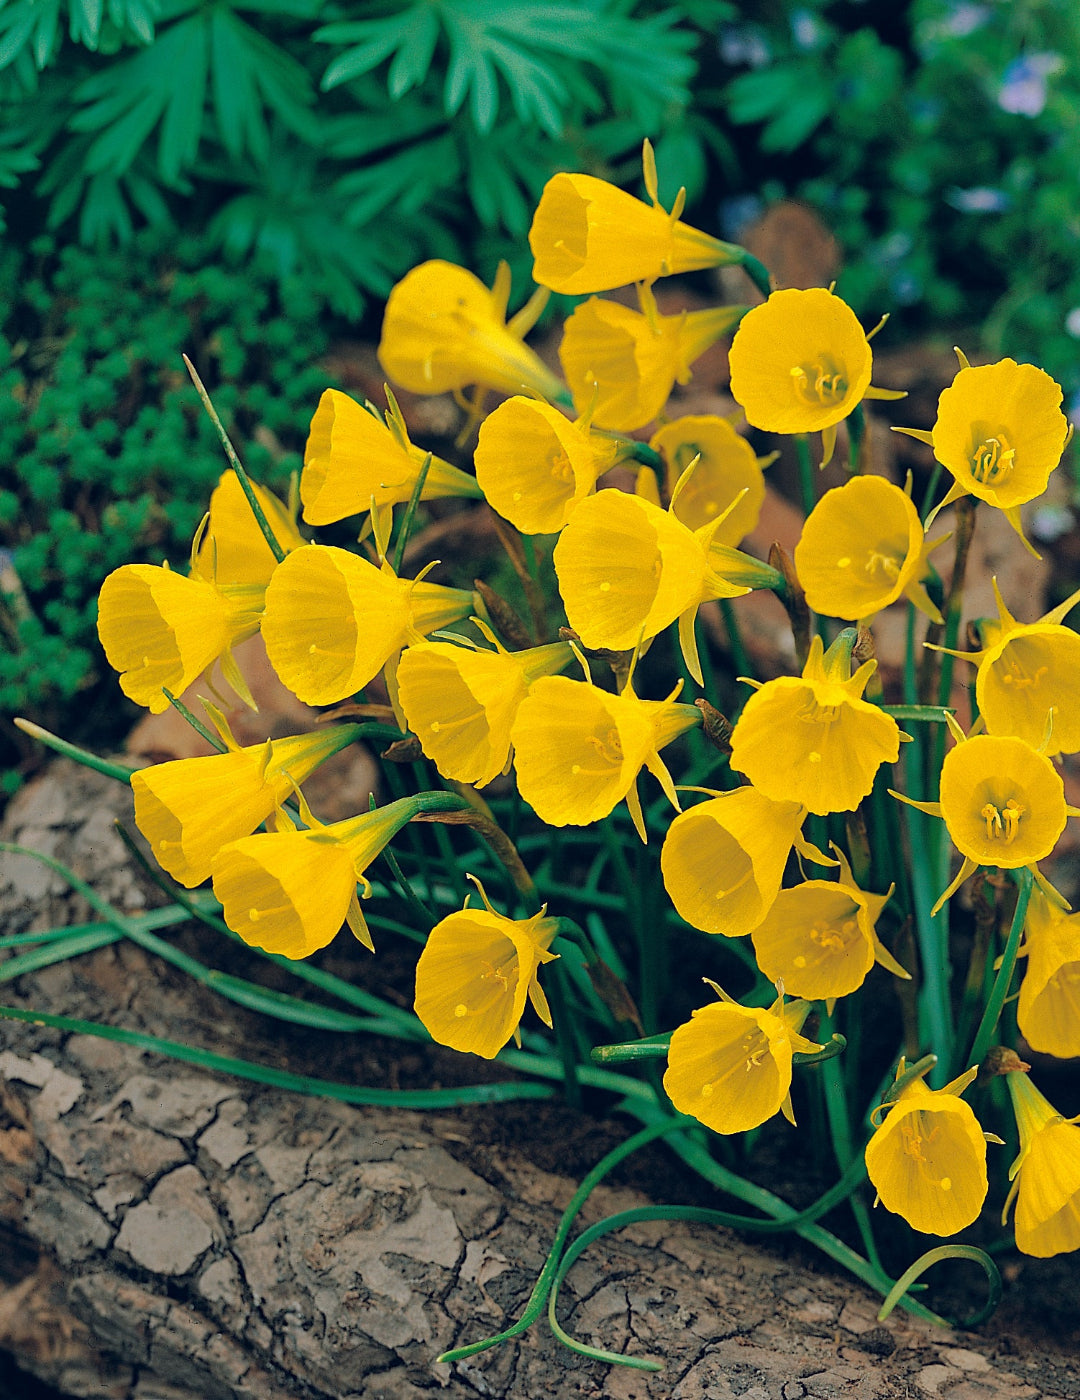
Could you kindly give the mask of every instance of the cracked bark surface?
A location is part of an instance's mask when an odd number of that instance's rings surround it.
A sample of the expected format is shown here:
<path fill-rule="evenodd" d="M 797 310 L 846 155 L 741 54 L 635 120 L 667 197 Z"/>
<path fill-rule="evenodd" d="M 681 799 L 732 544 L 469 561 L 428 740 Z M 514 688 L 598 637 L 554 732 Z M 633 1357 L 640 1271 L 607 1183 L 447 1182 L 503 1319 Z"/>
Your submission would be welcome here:
<path fill-rule="evenodd" d="M 664 1362 L 656 1375 L 603 1366 L 563 1350 L 541 1323 L 523 1338 L 452 1367 L 432 1363 L 439 1351 L 499 1330 L 520 1313 L 574 1182 L 538 1169 L 521 1151 L 499 1150 L 484 1175 L 462 1159 L 470 1124 L 461 1114 L 357 1109 L 217 1076 L 93 1037 L 2 1021 L 0 1032 L 0 1345 L 66 1395 L 129 1400 L 417 1400 L 420 1396 L 644 1400 L 814 1400 L 940 1397 L 944 1400 L 1018 1400 L 1080 1396 L 1078 1355 L 1025 1348 L 1014 1334 L 943 1332 L 896 1312 L 879 1326 L 876 1298 L 845 1279 L 723 1231 L 654 1222 L 599 1241 L 576 1265 L 564 1287 L 561 1320 L 583 1341 Z M 124 942 L 5 985 L 5 1000 L 67 1015 L 104 1020 L 242 1055 L 253 1021 Z M 129 913 L 148 899 L 111 824 L 128 799 L 122 787 L 59 763 L 13 802 L 2 835 L 54 853 Z M 88 914 L 41 865 L 5 856 L 0 884 L 0 934 L 80 920 Z M 644 1201 L 634 1190 L 600 1188 L 582 1216 L 583 1224 Z"/>

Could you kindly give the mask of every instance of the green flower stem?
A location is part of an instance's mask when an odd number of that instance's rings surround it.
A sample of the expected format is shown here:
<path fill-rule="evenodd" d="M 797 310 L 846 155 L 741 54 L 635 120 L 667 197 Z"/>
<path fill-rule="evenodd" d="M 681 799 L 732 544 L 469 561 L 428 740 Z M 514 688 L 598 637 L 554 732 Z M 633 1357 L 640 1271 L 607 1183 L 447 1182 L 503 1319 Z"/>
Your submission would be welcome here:
<path fill-rule="evenodd" d="M 838 1167 L 844 1174 L 863 1153 L 854 1146 L 842 1066 L 830 1062 L 822 1069 L 822 1082 L 831 1139 Z M 880 1272 L 884 1273 L 873 1232 L 869 1212 L 863 1200 L 854 1190 L 848 1200 L 869 1262 Z M 823 1014 L 820 1018 L 819 1037 L 827 1033 L 835 1040 L 832 1018 Z M 847 1043 L 841 1035 L 842 1048 Z"/>
<path fill-rule="evenodd" d="M 286 553 L 276 538 L 253 489 L 249 478 L 238 457 L 226 431 L 198 374 L 187 355 L 183 355 L 183 359 L 204 407 L 216 429 L 228 459 L 237 477 L 258 525 L 277 562 L 282 562 Z"/>
<path fill-rule="evenodd" d="M 549 966 L 548 990 L 552 1000 L 552 1020 L 562 1072 L 563 1091 L 568 1104 L 573 1108 L 580 1110 L 582 1106 L 582 1094 L 578 1074 L 578 1059 L 573 1031 L 573 1019 L 569 1004 L 569 991 L 566 970 L 558 963 Z"/>
<path fill-rule="evenodd" d="M 1002 960 L 974 1040 L 968 1061 L 969 1065 L 981 1064 L 994 1039 L 997 1026 L 1010 986 L 1033 887 L 1033 877 L 1030 869 L 1022 868 L 1016 875 L 1019 893 Z"/>
<path fill-rule="evenodd" d="M 220 735 L 213 731 L 195 716 L 187 706 L 167 688 L 163 687 L 162 692 L 169 703 L 194 730 L 218 753 L 223 753 L 227 752 L 226 745 Z"/>
<path fill-rule="evenodd" d="M 500 1082 L 438 1090 L 383 1090 L 314 1078 L 218 1054 L 143 1033 L 29 1009 L 0 1006 L 0 1018 L 47 1026 L 69 1033 L 92 1035 L 195 1065 L 207 1070 L 285 1089 L 353 1104 L 428 1109 L 455 1107 L 464 1104 L 504 1102 L 519 1099 L 545 1099 L 553 1096 L 544 1084 Z"/>
<path fill-rule="evenodd" d="M 808 436 L 804 433 L 792 435 L 798 465 L 801 500 L 804 513 L 808 518 L 816 506 L 816 482 L 813 463 L 811 457 Z"/>
<path fill-rule="evenodd" d="M 660 1034 L 630 1042 L 592 1047 L 590 1059 L 597 1064 L 629 1062 L 646 1059 L 664 1058 L 668 1053 L 671 1037 L 671 1032 Z"/>
<path fill-rule="evenodd" d="M 759 260 L 746 250 L 742 249 L 740 259 L 740 264 L 764 298 L 768 299 L 772 289 L 770 275 L 767 268 Z"/>
<path fill-rule="evenodd" d="M 991 1316 L 1001 1300 L 1003 1289 L 1001 1275 L 995 1263 L 986 1252 L 975 1247 L 956 1244 L 948 1244 L 928 1251 L 912 1264 L 896 1282 L 888 1294 L 877 1316 L 878 1322 L 885 1321 L 897 1303 L 907 1304 L 910 1300 L 905 1297 L 906 1291 L 914 1281 L 931 1266 L 945 1259 L 968 1259 L 980 1264 L 987 1276 L 989 1287 L 987 1303 L 973 1316 L 959 1323 L 960 1327 L 971 1328 L 979 1326 Z"/>
<path fill-rule="evenodd" d="M 849 438 L 849 466 L 852 475 L 861 473 L 861 453 L 866 434 L 866 420 L 862 401 L 855 405 L 847 419 L 847 423 Z"/>
<path fill-rule="evenodd" d="M 13 721 L 16 727 L 48 748 L 61 755 L 72 759 L 85 767 L 126 784 L 130 784 L 130 777 L 136 766 L 109 762 L 55 735 L 33 722 L 17 716 Z"/>
<path fill-rule="evenodd" d="M 756 679 L 756 670 L 744 645 L 735 613 L 730 599 L 719 599 L 719 606 L 735 669 L 737 675 Z M 710 684 L 706 689 L 707 694 L 717 694 Z M 702 638 L 707 642 L 703 650 L 708 652 L 707 639 Z"/>
<path fill-rule="evenodd" d="M 403 518 L 398 533 L 392 567 L 395 575 L 400 575 L 404 559 L 405 550 L 413 525 L 417 509 L 432 461 L 432 455 L 429 451 L 425 457 L 420 469 Z"/>

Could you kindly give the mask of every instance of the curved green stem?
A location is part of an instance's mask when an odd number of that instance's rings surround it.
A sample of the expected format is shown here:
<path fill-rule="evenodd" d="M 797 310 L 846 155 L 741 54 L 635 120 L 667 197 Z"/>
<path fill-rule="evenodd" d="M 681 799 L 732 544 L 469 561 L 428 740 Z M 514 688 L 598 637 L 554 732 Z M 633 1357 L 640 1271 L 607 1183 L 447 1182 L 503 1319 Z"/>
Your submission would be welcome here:
<path fill-rule="evenodd" d="M 904 1296 L 911 1284 L 931 1266 L 947 1258 L 969 1259 L 980 1264 L 987 1276 L 989 1287 L 987 1303 L 975 1314 L 959 1323 L 961 1327 L 970 1328 L 978 1326 L 991 1316 L 1000 1301 L 1003 1289 L 1000 1272 L 991 1257 L 982 1250 L 972 1246 L 951 1244 L 938 1247 L 925 1253 L 908 1268 L 889 1292 L 877 1316 L 878 1321 L 884 1321 L 890 1314 L 897 1303 L 907 1301 Z"/>
<path fill-rule="evenodd" d="M 982 1062 L 993 1041 L 1000 1016 L 1008 994 L 1034 883 L 1031 871 L 1025 867 L 1018 872 L 1019 893 L 1002 960 L 972 1046 L 969 1063 L 975 1065 Z"/>

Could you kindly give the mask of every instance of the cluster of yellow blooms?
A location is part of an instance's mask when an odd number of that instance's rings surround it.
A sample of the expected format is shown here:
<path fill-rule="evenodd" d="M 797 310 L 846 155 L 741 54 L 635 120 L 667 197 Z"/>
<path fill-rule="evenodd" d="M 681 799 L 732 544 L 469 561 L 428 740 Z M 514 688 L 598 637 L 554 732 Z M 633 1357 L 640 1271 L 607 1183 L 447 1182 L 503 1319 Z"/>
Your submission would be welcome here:
<path fill-rule="evenodd" d="M 660 316 L 650 288 L 657 277 L 739 261 L 741 251 L 689 227 L 660 205 L 650 147 L 645 153 L 648 205 L 592 176 L 559 174 L 546 187 L 529 234 L 540 292 L 509 321 L 506 268 L 490 291 L 468 271 L 437 260 L 412 270 L 389 296 L 379 357 L 391 381 L 416 394 L 477 390 L 507 396 L 480 423 L 473 476 L 413 446 L 394 398 L 385 417 L 329 389 L 313 418 L 299 491 L 304 523 L 315 528 L 370 512 L 371 555 L 307 541 L 282 503 L 259 487 L 256 497 L 284 558 L 277 560 L 232 472 L 216 488 L 186 575 L 146 564 L 121 567 L 101 587 L 99 637 L 127 695 L 156 712 L 216 663 L 228 684 L 249 701 L 231 649 L 258 629 L 282 683 L 311 706 L 346 702 L 381 673 L 402 732 L 410 731 L 444 779 L 481 788 L 513 769 L 521 796 L 548 826 L 588 826 L 625 801 L 644 841 L 638 778 L 647 768 L 675 811 L 659 856 L 664 884 L 679 915 L 694 928 L 731 939 L 750 935 L 761 972 L 781 990 L 772 1007 L 742 1006 L 723 993 L 672 1033 L 664 1085 L 674 1107 L 722 1134 L 751 1129 L 790 1105 L 793 1057 L 822 1050 L 800 1033 L 812 1006 L 855 993 L 875 963 L 908 977 L 875 930 L 892 893 L 861 890 L 843 853 L 824 853 L 802 835 L 806 816 L 855 812 L 907 737 L 880 702 L 875 659 L 853 666 L 854 628 L 810 645 L 801 674 L 757 683 L 730 736 L 730 767 L 745 783 L 683 808 L 662 750 L 703 719 L 698 706 L 635 694 L 634 661 L 656 636 L 675 623 L 688 672 L 701 684 L 694 621 L 703 602 L 786 585 L 780 572 L 736 547 L 756 522 L 764 494 L 760 460 L 725 417 L 662 417 L 670 392 L 708 346 L 731 331 L 731 392 L 750 426 L 780 434 L 820 433 L 829 458 L 841 424 L 866 397 L 900 397 L 871 387 L 872 345 L 852 310 L 830 290 L 776 290 L 761 304 Z M 953 653 L 974 666 L 979 722 L 967 733 L 949 716 L 955 742 L 941 768 L 939 800 L 912 804 L 941 819 L 963 863 L 936 908 L 978 867 L 1031 871 L 1036 882 L 1025 928 L 1027 962 L 1016 1017 L 1030 1047 L 1059 1057 L 1080 1055 L 1080 920 L 1040 872 L 1074 810 L 1053 759 L 1080 750 L 1079 637 L 1063 621 L 1077 594 L 1034 624 L 1018 623 L 999 596 L 999 618 L 981 623 L 982 651 Z M 299 788 L 317 765 L 356 737 L 353 724 L 241 749 L 212 705 L 225 753 L 158 765 L 133 774 L 137 822 L 166 871 L 188 888 L 210 877 L 228 925 L 250 944 L 298 959 L 329 943 L 345 922 L 371 946 L 356 894 L 371 860 L 423 806 L 423 794 L 326 826 L 309 811 Z M 477 593 L 397 576 L 387 557 L 394 508 L 412 499 L 422 472 L 422 497 L 482 497 L 522 534 L 559 534 L 552 558 L 572 638 L 508 652 Z M 1043 492 L 1069 437 L 1058 386 L 1042 370 L 1008 360 L 975 367 L 962 360 L 930 433 L 912 430 L 954 480 L 943 504 L 971 496 L 1003 511 L 1022 536 L 1020 508 Z M 813 612 L 865 626 L 902 596 L 939 625 L 943 619 L 925 587 L 933 548 L 908 491 L 879 476 L 858 475 L 824 495 L 806 522 L 793 567 Z M 552 1024 L 537 976 L 559 927 L 556 918 L 511 919 L 499 913 L 484 900 L 434 926 L 417 966 L 415 1011 L 436 1041 L 491 1058 L 515 1035 L 527 999 Z M 935 1091 L 902 1067 L 865 1155 L 880 1201 L 920 1231 L 947 1236 L 975 1221 L 987 1192 L 986 1138 L 962 1094 L 977 1069 Z M 1007 1074 L 1019 1126 L 1017 1245 L 1044 1256 L 1080 1247 L 1080 1126 L 1061 1118 L 1020 1069 Z M 565 383 L 524 342 L 549 290 L 590 296 L 567 319 L 560 354 Z M 617 690 L 594 682 L 584 652 L 625 653 Z M 780 889 L 791 852 L 838 873 Z M 621 462 L 638 468 L 637 490 L 596 489 L 599 477 Z M 638 309 L 590 294 L 636 283 Z M 632 433 L 647 426 L 658 473 L 642 465 Z M 441 631 L 472 618 L 481 642 Z"/>

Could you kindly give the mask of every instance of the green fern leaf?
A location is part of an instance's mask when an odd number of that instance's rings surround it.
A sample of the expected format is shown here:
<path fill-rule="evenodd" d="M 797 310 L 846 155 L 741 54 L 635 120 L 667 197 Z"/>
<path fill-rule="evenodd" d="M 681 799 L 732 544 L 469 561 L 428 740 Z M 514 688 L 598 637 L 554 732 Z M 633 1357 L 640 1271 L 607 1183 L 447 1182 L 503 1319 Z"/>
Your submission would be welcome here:
<path fill-rule="evenodd" d="M 322 78 L 321 87 L 326 91 L 367 73 L 404 47 L 408 52 L 411 37 L 419 26 L 424 26 L 428 5 L 420 4 L 385 18 L 332 24 L 320 28 L 313 36 L 316 41 L 337 44 L 351 44 L 355 45 L 330 63 Z"/>
<path fill-rule="evenodd" d="M 426 77 L 431 65 L 439 33 L 438 19 L 432 6 L 423 6 L 413 10 L 414 21 L 409 30 L 403 43 L 399 46 L 388 73 L 388 90 L 392 99 L 397 100 L 412 88 L 420 85 Z"/>

